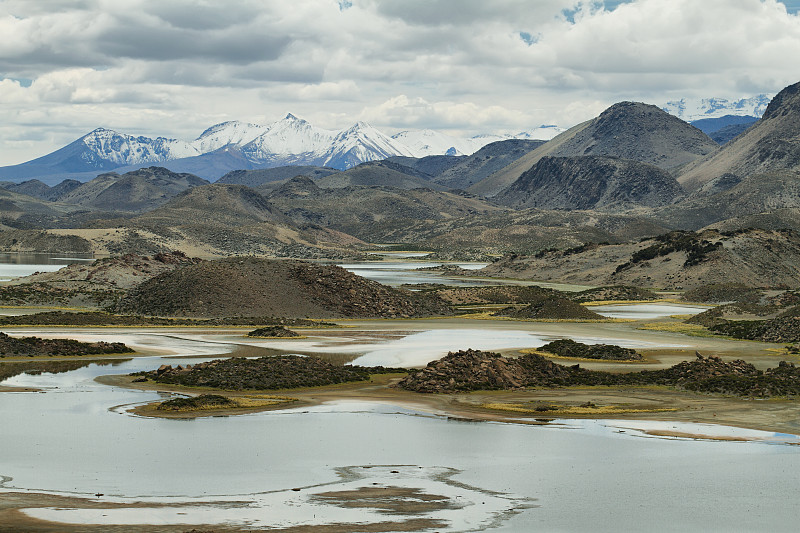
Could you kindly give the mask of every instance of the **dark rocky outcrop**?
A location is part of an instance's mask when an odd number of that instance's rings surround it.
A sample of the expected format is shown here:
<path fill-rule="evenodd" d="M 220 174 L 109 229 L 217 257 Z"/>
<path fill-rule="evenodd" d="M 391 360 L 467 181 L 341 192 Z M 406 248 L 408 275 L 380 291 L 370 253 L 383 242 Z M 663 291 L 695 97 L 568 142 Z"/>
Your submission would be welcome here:
<path fill-rule="evenodd" d="M 406 372 L 401 369 L 389 369 L 382 367 L 365 367 L 350 365 L 335 365 L 317 358 L 288 355 L 252 359 L 238 358 L 222 359 L 190 365 L 173 367 L 169 365 L 163 365 L 158 370 L 135 374 L 161 383 L 218 388 L 229 390 L 270 390 L 320 386 L 359 381 L 366 381 L 370 379 L 370 375 L 393 372 Z"/>
<path fill-rule="evenodd" d="M 575 302 L 565 298 L 556 296 L 552 296 L 533 301 L 523 308 L 509 307 L 496 312 L 493 316 L 501 316 L 520 319 L 553 319 L 576 320 L 603 320 L 604 317 Z"/>
<path fill-rule="evenodd" d="M 129 353 L 134 351 L 123 343 L 114 343 L 100 342 L 86 343 L 71 339 L 44 339 L 37 337 L 12 337 L 0 331 L 0 357 L 19 356 L 76 356 L 106 354 Z"/>
<path fill-rule="evenodd" d="M 540 356 L 530 354 L 517 358 L 506 358 L 497 353 L 469 349 L 448 353 L 445 357 L 431 362 L 423 369 L 412 371 L 398 383 L 399 387 L 416 392 L 435 393 L 480 390 L 500 390 L 513 389 L 537 385 L 555 385 L 569 379 L 570 371 L 565 367 L 551 362 Z"/>
<path fill-rule="evenodd" d="M 546 344 L 538 349 L 541 351 L 546 352 L 562 357 L 607 360 L 621 360 L 625 361 L 638 360 L 643 360 L 642 356 L 636 350 L 615 345 L 599 344 L 590 345 L 582 343 L 569 339 L 561 339 Z"/>
<path fill-rule="evenodd" d="M 301 335 L 283 326 L 268 326 L 270 327 L 259 328 L 249 332 L 246 336 L 251 337 L 276 338 L 289 338 L 300 337 Z"/>
<path fill-rule="evenodd" d="M 465 350 L 450 353 L 443 358 L 428 364 L 425 368 L 412 372 L 397 385 L 416 392 L 439 393 L 463 391 L 513 389 L 523 387 L 603 386 L 636 386 L 659 385 L 699 392 L 726 394 L 749 397 L 794 396 L 800 394 L 800 370 L 793 364 L 782 361 L 778 367 L 761 371 L 745 361 L 737 360 L 727 362 L 716 356 L 705 358 L 698 353 L 695 360 L 682 362 L 667 369 L 626 373 L 615 373 L 585 370 L 578 365 L 568 367 L 556 364 L 536 354 L 527 354 L 518 358 L 505 358 L 496 353 Z"/>

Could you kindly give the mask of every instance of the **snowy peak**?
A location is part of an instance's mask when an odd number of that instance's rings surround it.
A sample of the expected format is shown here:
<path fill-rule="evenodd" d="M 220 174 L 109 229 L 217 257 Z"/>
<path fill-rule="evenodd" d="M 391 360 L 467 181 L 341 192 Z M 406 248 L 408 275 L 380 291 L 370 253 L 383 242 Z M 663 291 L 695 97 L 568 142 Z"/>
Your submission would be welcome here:
<path fill-rule="evenodd" d="M 306 121 L 298 118 L 289 113 L 286 117 L 266 127 L 264 132 L 247 143 L 242 147 L 242 151 L 249 159 L 261 159 L 268 158 L 276 154 L 285 155 L 294 155 L 314 153 L 325 153 L 336 133 L 315 127 Z"/>
<path fill-rule="evenodd" d="M 192 144 L 200 153 L 208 153 L 229 145 L 243 145 L 251 141 L 266 131 L 269 127 L 237 121 L 228 121 L 213 126 L 205 130 Z"/>
<path fill-rule="evenodd" d="M 322 166 L 331 166 L 335 168 L 350 168 L 363 162 L 383 159 L 393 156 L 413 156 L 412 152 L 404 145 L 395 141 L 367 123 L 359 121 L 348 129 L 338 133 L 334 138 L 331 147 L 325 155 Z"/>
<path fill-rule="evenodd" d="M 113 163 L 119 166 L 157 162 L 199 155 L 199 151 L 188 143 L 174 139 L 159 137 L 154 139 L 142 136 L 135 137 L 103 128 L 98 128 L 80 139 L 90 152 L 84 157 L 87 161 L 94 156 L 101 160 Z"/>
<path fill-rule="evenodd" d="M 719 118 L 727 115 L 742 116 L 751 116 L 759 118 L 763 115 L 772 97 L 762 94 L 749 98 L 745 98 L 738 100 L 730 100 L 722 98 L 688 99 L 684 98 L 676 101 L 671 101 L 662 106 L 663 110 L 687 122 L 707 118 Z"/>

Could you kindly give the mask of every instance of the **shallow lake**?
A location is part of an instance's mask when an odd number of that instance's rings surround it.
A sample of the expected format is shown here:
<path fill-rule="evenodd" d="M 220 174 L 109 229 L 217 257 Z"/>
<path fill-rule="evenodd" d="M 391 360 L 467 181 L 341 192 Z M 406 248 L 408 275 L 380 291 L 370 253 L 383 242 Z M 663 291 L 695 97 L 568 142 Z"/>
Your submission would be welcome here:
<path fill-rule="evenodd" d="M 30 253 L 0 253 L 0 282 L 7 281 L 19 277 L 27 276 L 36 272 L 51 272 L 59 269 L 66 265 L 79 262 L 89 262 L 95 259 L 90 255 L 74 255 L 52 254 Z"/>
<path fill-rule="evenodd" d="M 611 318 L 640 319 L 646 319 L 661 318 L 676 315 L 694 315 L 706 311 L 711 306 L 704 306 L 658 303 L 639 303 L 635 304 L 613 304 L 588 307 L 593 311 L 603 316 Z"/>
<path fill-rule="evenodd" d="M 657 422 L 569 420 L 540 426 L 467 422 L 387 404 L 347 401 L 313 407 L 240 416 L 179 420 L 146 419 L 125 414 L 126 407 L 160 398 L 160 394 L 105 386 L 94 381 L 95 376 L 157 368 L 160 364 L 192 363 L 232 349 L 228 336 L 137 333 L 134 329 L 117 337 L 130 344 L 169 351 L 172 357 L 141 357 L 113 366 L 90 366 L 63 374 L 19 375 L 2 383 L 41 388 L 45 392 L 0 392 L 0 472 L 7 490 L 51 491 L 83 496 L 101 493 L 110 501 L 186 502 L 188 506 L 166 508 L 73 510 L 57 508 L 28 511 L 34 517 L 77 523 L 229 523 L 250 526 L 308 524 L 316 520 L 394 520 L 399 517 L 363 510 L 355 511 L 321 503 L 312 496 L 315 492 L 389 486 L 416 488 L 452 498 L 459 506 L 425 515 L 451 524 L 441 531 L 476 531 L 496 527 L 498 531 L 640 531 L 644 530 L 793 531 L 796 527 L 795 499 L 799 489 L 800 452 L 797 437 L 714 426 Z M 762 442 L 722 442 L 649 437 L 639 429 L 666 429 L 767 438 Z M 413 335 L 387 339 L 385 349 L 395 349 L 398 343 L 411 353 L 438 339 L 425 330 Z M 530 331 L 510 332 L 511 343 L 529 342 Z M 245 502 L 249 505 L 215 505 L 210 502 Z M 360 350 L 380 350 L 377 344 Z M 440 339 L 454 334 L 445 329 Z"/>
<path fill-rule="evenodd" d="M 449 276 L 441 272 L 434 271 L 418 270 L 422 268 L 437 267 L 446 263 L 438 262 L 405 261 L 376 261 L 372 262 L 360 262 L 342 263 L 338 265 L 355 274 L 380 283 L 392 286 L 398 286 L 404 284 L 431 283 L 438 283 L 451 286 L 471 286 L 485 284 L 485 280 L 477 280 L 456 276 Z M 488 265 L 488 263 L 467 263 L 447 263 L 446 264 L 460 267 L 467 270 L 477 270 Z"/>

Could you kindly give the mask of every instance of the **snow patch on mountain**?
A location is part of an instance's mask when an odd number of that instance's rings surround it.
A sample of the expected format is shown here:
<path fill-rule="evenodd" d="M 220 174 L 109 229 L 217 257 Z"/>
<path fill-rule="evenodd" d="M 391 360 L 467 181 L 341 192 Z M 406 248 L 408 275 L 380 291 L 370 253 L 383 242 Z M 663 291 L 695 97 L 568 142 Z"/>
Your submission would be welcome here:
<path fill-rule="evenodd" d="M 687 122 L 707 118 L 718 118 L 728 115 L 761 117 L 770 101 L 772 96 L 762 94 L 753 97 L 736 100 L 730 100 L 722 98 L 689 99 L 685 98 L 675 101 L 671 101 L 662 106 L 663 110 Z"/>

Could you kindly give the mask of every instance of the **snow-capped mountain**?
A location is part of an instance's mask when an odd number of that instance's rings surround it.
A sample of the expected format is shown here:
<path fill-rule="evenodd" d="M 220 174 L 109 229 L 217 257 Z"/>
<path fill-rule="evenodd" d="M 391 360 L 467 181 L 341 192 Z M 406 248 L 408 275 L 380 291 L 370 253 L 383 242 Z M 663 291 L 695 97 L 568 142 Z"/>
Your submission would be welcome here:
<path fill-rule="evenodd" d="M 328 166 L 343 170 L 367 161 L 379 160 L 394 156 L 424 157 L 430 155 L 470 155 L 490 142 L 515 138 L 551 138 L 562 130 L 551 125 L 515 135 L 481 135 L 469 138 L 462 138 L 430 130 L 400 132 L 392 137 L 361 121 L 346 130 L 334 131 L 319 128 L 289 113 L 282 119 L 268 125 L 231 121 L 212 126 L 191 142 L 159 137 L 133 136 L 100 127 L 55 152 L 23 164 L 0 168 L 0 178 L 16 180 L 42 176 L 82 177 L 81 175 L 123 168 L 127 171 L 137 167 L 170 163 L 205 178 L 214 179 L 231 168 L 264 168 L 291 165 Z"/>
<path fill-rule="evenodd" d="M 728 115 L 761 117 L 772 97 L 765 94 L 737 100 L 729 100 L 722 98 L 688 99 L 684 98 L 680 100 L 668 102 L 662 106 L 663 110 L 687 122 L 708 118 L 718 118 Z"/>
<path fill-rule="evenodd" d="M 289 113 L 286 117 L 266 127 L 265 131 L 246 144 L 241 145 L 242 153 L 251 160 L 268 160 L 276 155 L 283 156 L 299 156 L 305 154 L 318 156 L 326 152 L 330 147 L 337 132 L 327 130 L 315 127 L 308 122 Z"/>
<path fill-rule="evenodd" d="M 208 153 L 230 145 L 243 145 L 252 141 L 269 130 L 269 126 L 265 126 L 237 121 L 228 121 L 212 126 L 204 131 L 200 136 L 190 144 L 201 153 Z"/>
<path fill-rule="evenodd" d="M 154 139 L 142 136 L 136 137 L 102 128 L 98 128 L 81 138 L 84 145 L 88 148 L 90 153 L 95 155 L 100 159 L 121 166 L 142 163 L 150 163 L 194 156 L 201 153 L 190 144 L 179 140 L 160 137 Z M 87 153 L 86 158 L 92 159 Z"/>
<path fill-rule="evenodd" d="M 364 162 L 385 159 L 392 156 L 408 156 L 415 157 L 412 151 L 402 144 L 387 136 L 365 122 L 358 122 L 352 127 L 337 134 L 333 141 L 331 148 L 326 153 L 321 166 L 327 166 L 335 168 L 350 168 Z"/>
<path fill-rule="evenodd" d="M 478 140 L 467 138 L 461 138 L 434 131 L 429 129 L 424 130 L 402 131 L 392 136 L 392 139 L 406 146 L 414 155 L 414 157 L 423 157 L 431 155 L 470 155 L 479 149 L 485 144 Z"/>
<path fill-rule="evenodd" d="M 467 138 L 453 136 L 432 130 L 418 130 L 402 131 L 392 136 L 393 139 L 407 146 L 416 157 L 423 157 L 431 155 L 470 155 L 491 142 L 513 139 L 524 139 L 549 140 L 566 130 L 553 125 L 544 125 L 532 130 L 511 135 L 483 134 Z"/>

